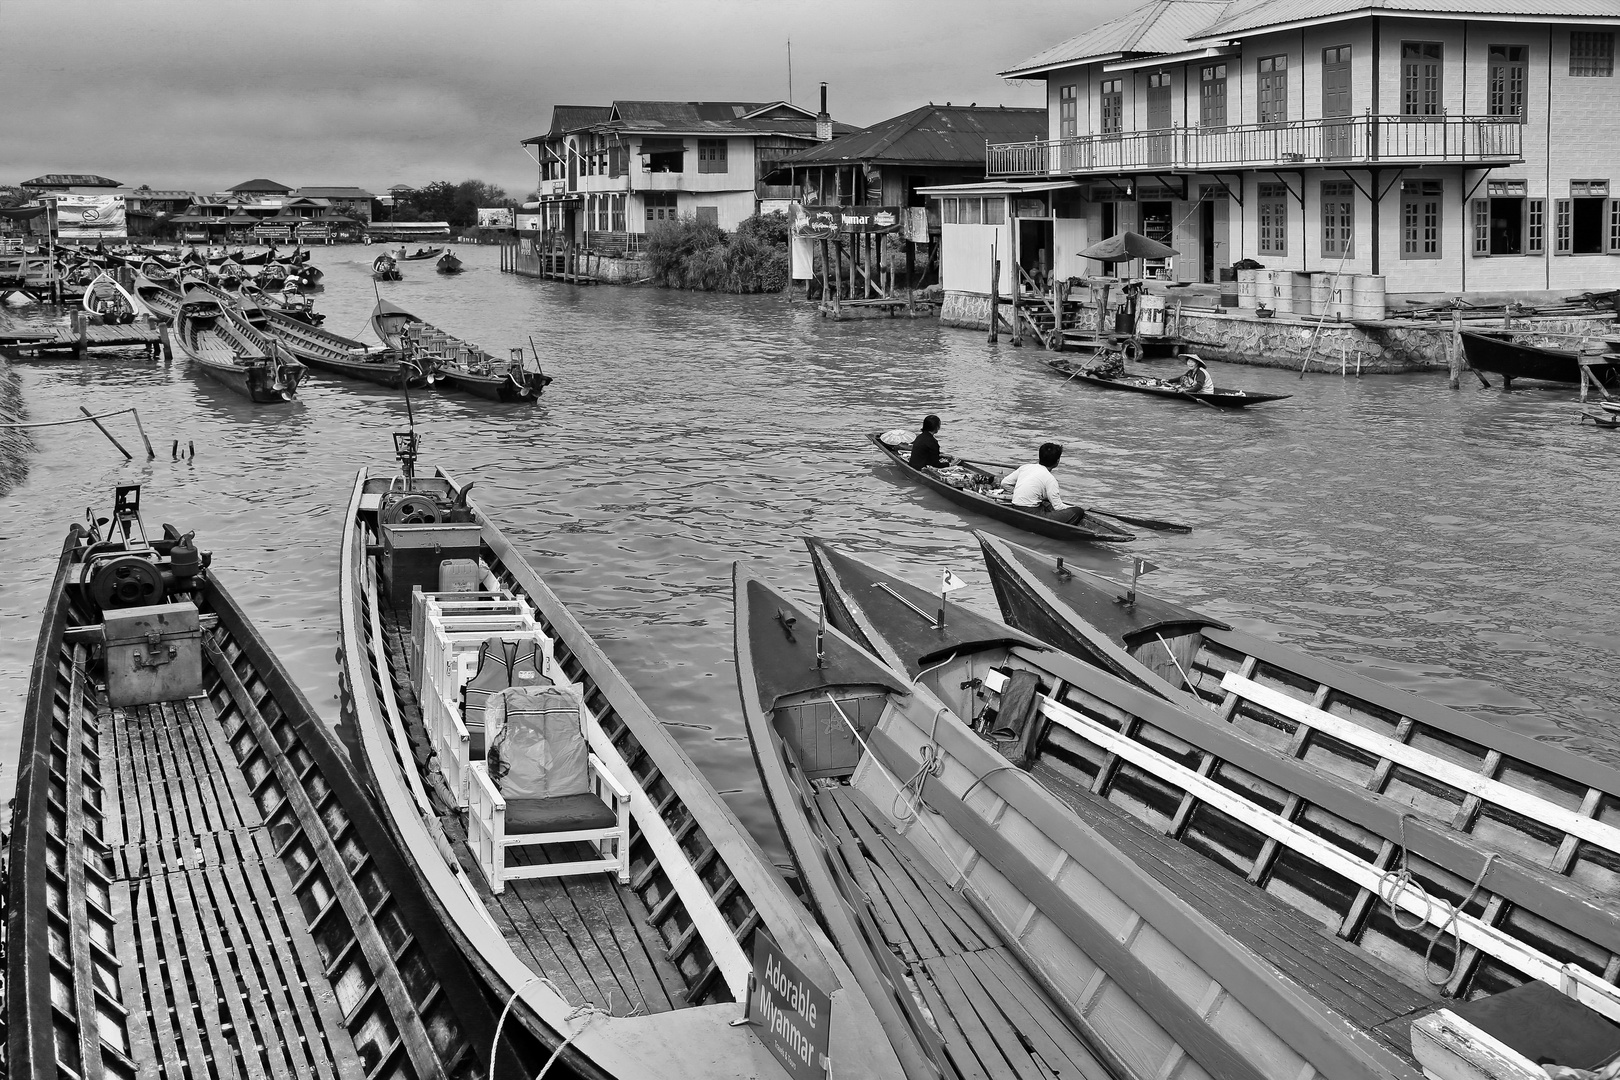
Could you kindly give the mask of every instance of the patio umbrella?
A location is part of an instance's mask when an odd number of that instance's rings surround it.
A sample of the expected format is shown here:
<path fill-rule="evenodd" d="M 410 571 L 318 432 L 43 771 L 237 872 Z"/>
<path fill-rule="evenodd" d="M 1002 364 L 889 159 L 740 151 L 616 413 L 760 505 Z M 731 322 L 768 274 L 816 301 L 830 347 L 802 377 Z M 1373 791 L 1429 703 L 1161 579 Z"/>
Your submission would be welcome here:
<path fill-rule="evenodd" d="M 1094 244 L 1080 252 L 1079 256 L 1106 262 L 1118 262 L 1140 258 L 1167 258 L 1180 254 L 1177 250 L 1136 232 L 1127 231 Z"/>

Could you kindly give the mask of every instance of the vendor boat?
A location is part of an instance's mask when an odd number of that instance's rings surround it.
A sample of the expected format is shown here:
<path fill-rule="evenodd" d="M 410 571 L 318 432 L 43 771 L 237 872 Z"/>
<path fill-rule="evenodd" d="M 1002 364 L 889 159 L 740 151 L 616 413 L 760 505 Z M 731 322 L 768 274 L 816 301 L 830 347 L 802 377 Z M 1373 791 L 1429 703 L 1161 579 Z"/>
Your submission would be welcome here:
<path fill-rule="evenodd" d="M 501 360 L 481 347 L 451 336 L 387 300 L 378 299 L 370 320 L 379 339 L 422 367 L 437 371 L 441 385 L 461 389 L 485 398 L 502 401 L 538 401 L 552 378 L 543 373 L 536 357 L 533 362 L 518 348 L 509 359 Z"/>

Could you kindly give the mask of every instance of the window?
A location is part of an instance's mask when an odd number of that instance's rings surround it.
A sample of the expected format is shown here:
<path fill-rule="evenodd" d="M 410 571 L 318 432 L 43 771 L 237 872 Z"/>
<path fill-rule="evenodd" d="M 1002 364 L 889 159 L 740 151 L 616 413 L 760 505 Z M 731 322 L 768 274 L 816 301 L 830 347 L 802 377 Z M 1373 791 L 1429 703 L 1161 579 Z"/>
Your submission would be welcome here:
<path fill-rule="evenodd" d="M 1569 75 L 1573 77 L 1609 77 L 1613 76 L 1614 32 L 1572 31 L 1570 35 L 1570 50 Z"/>
<path fill-rule="evenodd" d="M 627 195 L 620 194 L 611 196 L 611 216 L 610 227 L 613 232 L 626 232 L 626 209 Z"/>
<path fill-rule="evenodd" d="M 1442 181 L 1428 180 L 1408 180 L 1401 183 L 1401 259 L 1406 260 L 1437 259 L 1441 257 L 1442 205 L 1444 187 Z"/>
<path fill-rule="evenodd" d="M 1522 180 L 1490 181 L 1487 188 L 1488 198 L 1473 200 L 1472 211 L 1473 255 L 1505 256 L 1543 253 L 1543 226 L 1545 214 L 1545 200 L 1526 198 L 1527 182 Z"/>
<path fill-rule="evenodd" d="M 1261 254 L 1284 255 L 1287 249 L 1286 242 L 1289 190 L 1285 184 L 1275 183 L 1260 183 L 1258 189 L 1259 250 Z"/>
<path fill-rule="evenodd" d="M 1002 225 L 1005 221 L 1005 213 L 1006 199 L 999 197 L 984 198 L 983 213 L 983 223 L 987 225 Z"/>
<path fill-rule="evenodd" d="M 1439 116 L 1442 112 L 1441 87 L 1441 44 L 1434 42 L 1402 42 L 1402 114 L 1409 116 Z"/>
<path fill-rule="evenodd" d="M 1147 130 L 1162 130 L 1172 126 L 1171 73 L 1166 71 L 1150 72 L 1147 78 L 1146 124 Z"/>
<path fill-rule="evenodd" d="M 1489 49 L 1487 94 L 1489 116 L 1524 116 L 1526 73 L 1524 47 L 1493 45 Z"/>
<path fill-rule="evenodd" d="M 1222 63 L 1202 66 L 1200 70 L 1200 125 L 1206 128 L 1222 128 L 1227 124 L 1226 91 L 1227 64 Z"/>
<path fill-rule="evenodd" d="M 1353 252 L 1353 240 L 1355 188 L 1353 183 L 1346 181 L 1326 181 L 1321 184 L 1323 238 L 1322 251 L 1324 256 L 1349 257 Z"/>
<path fill-rule="evenodd" d="M 695 206 L 695 219 L 698 223 L 718 227 L 718 206 Z"/>
<path fill-rule="evenodd" d="M 1101 81 L 1100 90 L 1100 131 L 1105 134 L 1116 134 L 1122 132 L 1122 99 L 1123 79 L 1109 79 Z"/>
<path fill-rule="evenodd" d="M 1527 201 L 1527 220 L 1525 250 L 1527 254 L 1536 255 L 1545 254 L 1545 234 L 1546 204 L 1544 199 L 1532 199 Z"/>
<path fill-rule="evenodd" d="M 941 202 L 941 224 L 954 224 L 959 223 L 959 200 L 955 198 L 943 198 Z"/>
<path fill-rule="evenodd" d="M 1263 124 L 1287 121 L 1287 59 L 1286 55 L 1261 58 L 1258 63 L 1258 121 Z"/>
<path fill-rule="evenodd" d="M 1610 187 L 1608 180 L 1588 180 L 1570 180 L 1570 198 L 1557 200 L 1555 219 L 1555 253 L 1559 255 L 1613 253 L 1620 252 L 1620 232 L 1616 231 L 1616 201 L 1609 199 Z"/>
<path fill-rule="evenodd" d="M 727 154 L 728 142 L 724 139 L 698 139 L 698 173 L 728 173 Z"/>
<path fill-rule="evenodd" d="M 646 212 L 646 219 L 649 222 L 677 220 L 677 196 L 675 192 L 648 192 L 643 195 Z"/>
<path fill-rule="evenodd" d="M 981 216 L 982 200 L 977 198 L 962 198 L 960 202 L 960 224 L 981 224 Z"/>
<path fill-rule="evenodd" d="M 1060 87 L 1060 130 L 1059 134 L 1061 138 L 1072 138 L 1077 136 L 1077 85 L 1071 84 Z"/>

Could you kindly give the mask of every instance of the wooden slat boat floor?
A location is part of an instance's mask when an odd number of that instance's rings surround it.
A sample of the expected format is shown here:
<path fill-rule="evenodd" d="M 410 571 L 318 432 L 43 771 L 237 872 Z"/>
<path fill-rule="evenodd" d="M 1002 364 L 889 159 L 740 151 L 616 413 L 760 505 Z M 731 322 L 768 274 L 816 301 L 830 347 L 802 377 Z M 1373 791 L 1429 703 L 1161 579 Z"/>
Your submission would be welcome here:
<path fill-rule="evenodd" d="M 509 880 L 498 897 L 487 890 L 475 857 L 465 842 L 465 824 L 460 814 L 444 805 L 445 791 L 429 752 L 419 704 L 410 677 L 409 623 L 385 606 L 381 621 L 392 664 L 395 696 L 411 745 L 413 761 L 401 764 L 421 769 L 441 824 L 461 864 L 508 943 L 538 973 L 553 982 L 564 997 L 574 1005 L 589 1002 L 616 1015 L 658 1013 L 686 1005 L 686 985 L 639 894 L 604 874 L 575 875 L 564 878 Z M 507 853 L 509 866 L 592 858 L 586 845 L 552 845 L 547 848 L 514 848 Z"/>
<path fill-rule="evenodd" d="M 213 708 L 206 697 L 101 712 L 97 751 L 116 768 L 106 769 L 108 818 L 106 868 L 117 942 L 132 942 L 132 955 L 118 970 L 122 1001 L 129 1007 L 130 1046 L 140 1077 L 180 1080 L 348 1080 L 366 1077 L 283 862 L 278 856 Z"/>
<path fill-rule="evenodd" d="M 1041 986 L 1005 947 L 979 913 L 929 866 L 907 854 L 889 824 L 860 791 L 836 782 L 817 782 L 816 802 L 839 842 L 834 849 L 868 901 L 885 944 L 904 966 L 942 1041 L 947 1062 L 960 1080 L 1049 1080 L 1053 1077 L 1103 1077 L 1108 1075 Z"/>
<path fill-rule="evenodd" d="M 1202 855 L 1154 831 L 1122 809 L 1077 784 L 1050 765 L 1037 763 L 1031 773 L 1076 815 L 1192 907 L 1355 1026 L 1367 1032 L 1405 1060 L 1411 1061 L 1410 1023 L 1438 1007 L 1441 1001 L 1337 938 L 1306 915 Z"/>

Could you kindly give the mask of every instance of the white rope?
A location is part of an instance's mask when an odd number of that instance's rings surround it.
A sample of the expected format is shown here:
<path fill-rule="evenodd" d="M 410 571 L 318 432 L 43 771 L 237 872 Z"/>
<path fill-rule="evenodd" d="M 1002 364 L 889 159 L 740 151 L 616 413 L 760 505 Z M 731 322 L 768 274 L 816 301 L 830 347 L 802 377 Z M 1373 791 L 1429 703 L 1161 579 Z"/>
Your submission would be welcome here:
<path fill-rule="evenodd" d="M 610 1010 L 605 1010 L 587 1002 L 572 1009 L 564 1018 L 564 1023 L 568 1023 L 582 1016 L 586 1018 L 579 1028 L 568 1035 L 556 1048 L 548 1058 L 534 1080 L 543 1080 L 549 1070 L 563 1052 L 599 1016 L 613 1016 Z M 549 987 L 566 1005 L 566 999 L 555 983 L 545 976 L 534 976 L 518 987 L 509 997 L 496 1025 L 491 1048 L 488 1080 L 495 1080 L 496 1055 L 503 1026 L 509 1013 L 523 991 L 539 982 Z M 636 1015 L 642 1009 L 639 1005 L 626 1016 Z M 612 993 L 610 989 L 608 1002 L 611 1007 Z"/>
<path fill-rule="evenodd" d="M 556 985 L 542 976 L 534 976 L 514 990 L 509 997 L 497 1022 L 491 1047 L 488 1080 L 495 1080 L 496 1058 L 501 1032 L 508 1015 L 521 993 L 536 983 L 543 982 L 549 985 L 554 991 L 558 991 Z"/>

